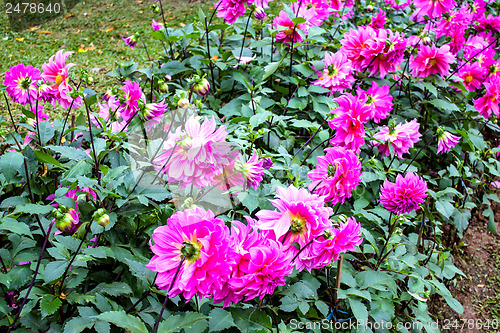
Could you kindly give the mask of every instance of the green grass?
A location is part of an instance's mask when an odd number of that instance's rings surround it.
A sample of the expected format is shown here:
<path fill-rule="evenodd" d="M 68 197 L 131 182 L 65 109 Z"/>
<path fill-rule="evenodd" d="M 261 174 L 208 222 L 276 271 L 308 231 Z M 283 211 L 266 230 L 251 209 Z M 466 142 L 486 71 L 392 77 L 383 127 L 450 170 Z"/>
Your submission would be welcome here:
<path fill-rule="evenodd" d="M 122 38 L 131 35 L 136 31 L 151 32 L 151 19 L 161 22 L 161 14 L 151 12 L 150 5 L 155 2 L 151 0 L 82 0 L 71 9 L 54 19 L 28 28 L 22 31 L 12 31 L 3 2 L 0 6 L 0 71 L 0 82 L 3 82 L 5 74 L 9 67 L 22 62 L 39 68 L 52 55 L 61 49 L 75 52 L 68 60 L 77 65 L 70 71 L 75 78 L 80 67 L 88 69 L 94 81 L 93 88 L 98 91 L 103 92 L 114 82 L 118 84 L 115 79 L 106 75 L 119 63 L 133 59 L 146 67 L 147 55 L 141 43 L 133 50 L 124 43 Z M 211 1 L 199 3 L 191 3 L 179 0 L 163 1 L 168 27 L 176 27 L 196 20 L 199 5 L 207 12 L 214 9 Z M 153 58 L 157 58 L 163 51 L 162 45 L 146 36 L 145 40 L 149 53 Z M 7 115 L 4 99 L 0 98 L 0 114 Z M 54 110 L 48 114 L 55 117 L 60 116 L 61 110 Z M 15 114 L 19 113 L 16 109 Z"/>

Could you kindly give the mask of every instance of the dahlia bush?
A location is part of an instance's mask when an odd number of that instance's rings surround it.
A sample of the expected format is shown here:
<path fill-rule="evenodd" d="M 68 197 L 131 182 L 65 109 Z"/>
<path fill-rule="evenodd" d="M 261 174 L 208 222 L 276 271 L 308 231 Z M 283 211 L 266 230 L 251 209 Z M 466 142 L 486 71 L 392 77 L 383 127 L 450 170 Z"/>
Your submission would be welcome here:
<path fill-rule="evenodd" d="M 72 51 L 58 50 L 42 64 L 13 63 L 0 80 L 0 89 L 6 105 L 0 116 L 0 170 L 0 330 L 7 332 L 118 332 L 117 327 L 130 332 L 322 332 L 336 323 L 367 323 L 349 328 L 352 332 L 373 332 L 372 327 L 417 322 L 428 332 L 438 332 L 430 306 L 441 300 L 459 314 L 464 310 L 448 289 L 461 272 L 454 266 L 453 255 L 473 216 L 492 234 L 498 231 L 491 202 L 500 202 L 497 191 L 500 168 L 499 112 L 500 94 L 500 5 L 491 1 L 377 1 L 303 0 L 279 2 L 268 0 L 218 0 L 209 14 L 200 10 L 198 20 L 179 29 L 169 28 L 160 5 L 158 19 L 147 23 L 150 30 L 123 34 L 123 44 L 136 49 L 155 43 L 162 44 L 163 54 L 148 53 L 146 65 L 128 61 L 108 74 L 116 80 L 112 86 L 97 90 L 87 69 L 71 62 Z M 53 119 L 54 109 L 64 112 L 63 119 Z"/>

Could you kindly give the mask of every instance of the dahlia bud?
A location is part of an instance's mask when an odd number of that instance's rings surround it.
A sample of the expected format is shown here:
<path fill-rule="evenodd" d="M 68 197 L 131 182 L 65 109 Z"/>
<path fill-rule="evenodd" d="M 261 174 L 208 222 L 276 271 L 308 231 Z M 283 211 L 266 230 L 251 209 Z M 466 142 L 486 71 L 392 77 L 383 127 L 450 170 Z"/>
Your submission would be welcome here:
<path fill-rule="evenodd" d="M 194 84 L 193 91 L 198 94 L 204 96 L 205 96 L 208 94 L 210 87 L 209 81 L 205 79 L 207 78 L 203 78 Z"/>
<path fill-rule="evenodd" d="M 110 220 L 109 215 L 105 214 L 103 215 L 97 219 L 97 222 L 100 226 L 105 227 L 109 224 Z"/>
<path fill-rule="evenodd" d="M 372 5 L 368 5 L 366 8 L 369 12 L 373 11 L 374 7 Z"/>
<path fill-rule="evenodd" d="M 71 230 L 72 227 L 75 222 L 74 218 L 72 217 L 70 213 L 64 213 L 61 218 L 57 219 L 56 217 L 56 222 L 55 224 L 57 229 L 63 232 L 67 232 Z"/>
<path fill-rule="evenodd" d="M 161 92 L 168 93 L 169 90 L 168 85 L 165 81 L 161 80 L 158 83 L 158 88 Z"/>
<path fill-rule="evenodd" d="M 112 91 L 111 90 L 107 90 L 103 97 L 103 100 L 107 102 L 109 101 L 109 100 L 113 95 Z"/>
<path fill-rule="evenodd" d="M 187 98 L 183 98 L 179 100 L 177 104 L 178 107 L 183 109 L 187 109 L 190 105 L 190 103 L 188 99 Z"/>
<path fill-rule="evenodd" d="M 430 37 L 426 36 L 422 38 L 422 42 L 424 45 L 428 45 L 432 42 L 431 41 Z"/>
<path fill-rule="evenodd" d="M 154 3 L 156 4 L 152 4 L 150 5 L 150 9 L 151 9 L 153 13 L 158 13 L 160 9 L 161 8 L 157 5 L 159 4 Z"/>
<path fill-rule="evenodd" d="M 255 8 L 254 15 L 257 20 L 263 20 L 266 16 L 266 14 L 263 8 L 259 6 Z"/>
<path fill-rule="evenodd" d="M 263 162 L 262 167 L 267 170 L 268 170 L 273 166 L 273 162 L 271 158 L 269 157 L 267 157 L 263 159 Z"/>

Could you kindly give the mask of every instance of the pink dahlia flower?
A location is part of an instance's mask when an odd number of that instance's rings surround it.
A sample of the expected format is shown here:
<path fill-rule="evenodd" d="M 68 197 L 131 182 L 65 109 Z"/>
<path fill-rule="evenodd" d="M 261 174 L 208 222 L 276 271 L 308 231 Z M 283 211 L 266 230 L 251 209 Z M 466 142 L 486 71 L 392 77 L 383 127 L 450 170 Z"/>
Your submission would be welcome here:
<path fill-rule="evenodd" d="M 149 128 L 150 129 L 154 127 L 159 124 L 161 120 L 163 115 L 166 111 L 168 105 L 163 102 L 158 102 L 160 103 L 150 103 L 145 105 L 142 117 L 147 124 Z"/>
<path fill-rule="evenodd" d="M 325 52 L 324 67 L 323 71 L 317 73 L 318 75 L 318 80 L 314 81 L 313 84 L 327 88 L 333 93 L 338 91 L 343 92 L 344 89 L 350 89 L 352 84 L 355 80 L 352 75 L 353 69 L 351 65 L 353 63 L 340 51 L 335 53 Z"/>
<path fill-rule="evenodd" d="M 500 17 L 498 16 L 494 16 L 490 13 L 487 18 L 481 17 L 477 20 L 478 24 L 474 26 L 480 31 L 489 30 L 491 31 L 500 32 Z"/>
<path fill-rule="evenodd" d="M 387 85 L 380 87 L 374 80 L 371 87 L 365 92 L 360 88 L 357 89 L 357 93 L 360 98 L 366 96 L 366 100 L 365 104 L 370 108 L 370 112 L 369 119 L 373 119 L 375 123 L 379 123 L 381 120 L 386 118 L 388 114 L 393 108 L 393 102 L 392 104 L 393 97 L 389 93 L 390 87 Z"/>
<path fill-rule="evenodd" d="M 352 251 L 362 243 L 362 235 L 359 222 L 358 224 L 354 218 L 347 218 L 345 223 L 339 222 L 339 228 L 331 227 L 326 229 L 323 235 L 314 239 L 312 243 L 298 256 L 299 261 L 295 265 L 298 271 L 305 269 L 311 272 L 312 269 L 320 269 L 337 260 L 340 254 L 348 251 Z"/>
<path fill-rule="evenodd" d="M 465 87 L 468 91 L 472 91 L 480 88 L 484 80 L 487 73 L 484 68 L 480 66 L 478 62 L 474 62 L 472 63 L 470 62 L 460 69 L 457 76 L 463 79 L 463 83 Z"/>
<path fill-rule="evenodd" d="M 330 202 L 332 206 L 339 202 L 343 203 L 352 196 L 351 192 L 354 190 L 361 180 L 361 164 L 358 157 L 353 151 L 338 147 L 326 148 L 326 155 L 318 157 L 318 162 L 315 168 L 308 173 L 308 177 L 313 181 L 308 186 L 309 190 L 314 193 L 325 198 L 325 202 Z"/>
<path fill-rule="evenodd" d="M 447 13 L 456 6 L 456 2 L 453 0 L 416 0 L 413 2 L 417 10 L 412 14 L 411 19 L 414 20 L 420 18 L 424 18 L 424 16 L 428 16 L 429 18 L 433 18 L 440 17 L 443 13 Z"/>
<path fill-rule="evenodd" d="M 99 110 L 99 117 L 103 119 L 106 122 L 102 124 L 99 120 L 91 115 L 91 120 L 96 127 L 105 127 L 109 124 L 111 124 L 111 131 L 117 133 L 122 131 L 126 131 L 125 127 L 127 126 L 127 122 L 123 119 L 119 120 L 120 116 L 119 107 L 120 109 L 120 104 L 115 96 L 109 95 L 111 96 L 105 96 L 106 103 L 98 103 Z"/>
<path fill-rule="evenodd" d="M 231 160 L 229 155 L 230 151 L 230 144 L 225 141 L 227 134 L 223 125 L 216 130 L 215 120 L 213 117 L 209 121 L 206 117 L 204 121 L 201 125 L 198 118 L 193 115 L 186 122 L 184 129 L 179 127 L 174 133 L 169 133 L 169 139 L 164 143 L 162 153 L 152 162 L 156 165 L 156 169 L 167 175 L 169 184 L 179 182 L 181 189 L 192 184 L 198 188 L 210 185 L 213 179 L 212 175 L 223 166 L 229 164 Z"/>
<path fill-rule="evenodd" d="M 221 0 L 215 4 L 215 8 L 218 8 L 217 12 L 217 16 L 224 19 L 229 24 L 233 24 L 237 19 L 239 17 L 244 14 L 245 10 L 245 5 L 250 5 L 253 1 L 251 0 Z"/>
<path fill-rule="evenodd" d="M 163 29 L 163 24 L 158 22 L 153 19 L 152 22 L 152 27 L 154 31 L 157 31 Z"/>
<path fill-rule="evenodd" d="M 138 40 L 138 36 L 139 35 L 136 34 L 123 38 L 122 39 L 126 44 L 127 45 L 132 49 L 137 45 Z"/>
<path fill-rule="evenodd" d="M 422 45 L 416 57 L 412 57 L 410 61 L 410 67 L 413 71 L 414 76 L 421 77 L 426 77 L 433 74 L 438 74 L 442 76 L 445 76 L 449 74 L 450 67 L 455 61 L 455 57 L 450 51 L 450 45 L 444 45 L 439 48 L 432 46 Z"/>
<path fill-rule="evenodd" d="M 69 69 L 76 64 L 66 64 L 66 59 L 74 52 L 65 52 L 60 49 L 57 53 L 49 58 L 49 62 L 42 65 L 43 72 L 42 77 L 45 81 L 50 81 L 55 83 L 51 87 L 55 92 L 55 99 L 63 108 L 68 109 L 72 104 L 72 108 L 79 108 L 83 103 L 81 97 L 79 97 L 73 101 L 73 98 L 69 96 L 73 89 L 69 83 Z"/>
<path fill-rule="evenodd" d="M 428 190 L 426 182 L 416 174 L 409 171 L 405 177 L 404 177 L 399 174 L 396 179 L 395 183 L 385 180 L 381 188 L 380 201 L 385 208 L 390 211 L 397 214 L 402 214 L 409 213 L 419 208 L 419 204 L 423 203 L 427 195 L 427 190 Z"/>
<path fill-rule="evenodd" d="M 414 147 L 414 144 L 420 140 L 421 136 L 419 132 L 419 124 L 415 118 L 413 121 L 398 124 L 392 129 L 385 125 L 381 130 L 372 137 L 384 142 L 382 144 L 376 141 L 372 141 L 372 144 L 379 147 L 379 152 L 388 156 L 390 155 L 389 143 L 393 146 L 396 156 L 402 158 L 404 154 L 409 152 L 409 149 Z"/>
<path fill-rule="evenodd" d="M 492 58 L 495 54 L 495 50 L 493 45 L 487 47 L 490 43 L 484 38 L 480 36 L 472 36 L 467 39 L 466 43 L 462 46 L 465 59 L 469 59 L 475 56 L 478 57 L 478 53 L 481 52 L 480 55 L 488 58 Z"/>
<path fill-rule="evenodd" d="M 467 29 L 468 25 L 471 21 L 472 17 L 468 10 L 468 5 L 464 3 L 459 10 L 451 12 L 450 15 L 441 19 L 435 28 L 436 38 L 439 38 L 443 36 L 453 36 L 454 32 L 458 30 L 463 31 Z"/>
<path fill-rule="evenodd" d="M 123 91 L 123 101 L 121 105 L 119 110 L 121 118 L 127 122 L 138 113 L 139 109 L 139 101 L 145 102 L 145 97 L 140 86 L 138 82 L 132 82 L 127 79 L 125 82 L 124 86 L 119 89 Z"/>
<path fill-rule="evenodd" d="M 274 29 L 279 29 L 278 33 L 276 36 L 276 41 L 288 44 L 292 42 L 297 43 L 303 40 L 299 33 L 299 29 L 300 30 L 307 34 L 307 24 L 303 23 L 298 24 L 294 29 L 294 24 L 288 15 L 285 10 L 282 10 L 276 18 L 274 19 L 273 24 Z"/>
<path fill-rule="evenodd" d="M 464 34 L 465 36 L 465 30 L 463 29 L 458 29 L 454 31 L 453 30 L 450 42 L 448 44 L 450 47 L 450 52 L 454 55 L 456 56 L 463 48 L 465 43 L 465 39 Z"/>
<path fill-rule="evenodd" d="M 352 67 L 357 70 L 361 71 L 365 70 L 362 65 L 365 61 L 365 57 L 363 54 L 364 49 L 367 47 L 367 42 L 372 39 L 376 37 L 376 31 L 369 26 L 365 27 L 361 26 L 356 30 L 352 29 L 348 32 L 344 33 L 344 37 L 341 41 L 342 46 L 341 49 L 342 53 L 346 54 L 347 58 L 352 61 Z"/>
<path fill-rule="evenodd" d="M 11 67 L 5 74 L 4 84 L 6 87 L 7 94 L 11 97 L 14 102 L 25 105 L 29 102 L 35 101 L 38 97 L 38 93 L 37 82 L 41 80 L 41 76 L 39 70 L 30 65 L 26 66 L 22 63 Z"/>
<path fill-rule="evenodd" d="M 229 277 L 236 262 L 236 254 L 230 243 L 229 230 L 221 219 L 215 218 L 213 213 L 199 208 L 200 207 L 177 212 L 167 220 L 167 224 L 156 228 L 152 236 L 151 250 L 155 254 L 146 267 L 154 272 L 158 273 L 155 281 L 159 288 L 168 290 L 168 297 L 174 297 L 180 294 L 188 301 L 195 295 L 204 298 L 210 298 L 215 293 L 220 290 Z"/>
<path fill-rule="evenodd" d="M 494 76 L 489 81 L 484 83 L 486 89 L 486 93 L 476 100 L 474 100 L 474 105 L 478 112 L 482 115 L 487 119 L 491 116 L 492 112 L 496 115 L 500 116 L 499 112 L 500 94 L 500 79 L 498 76 Z"/>
<path fill-rule="evenodd" d="M 249 188 L 257 189 L 261 182 L 263 178 L 262 176 L 264 172 L 263 164 L 263 160 L 259 159 L 258 155 L 254 152 L 250 159 L 245 163 L 237 162 L 236 170 L 239 171 L 244 178 Z"/>
<path fill-rule="evenodd" d="M 329 121 L 329 125 L 331 128 L 336 130 L 335 135 L 330 141 L 332 146 L 341 146 L 352 150 L 358 155 L 360 151 L 360 147 L 364 144 L 365 129 L 363 124 L 368 121 L 371 109 L 366 104 L 366 98 L 361 99 L 350 94 L 346 94 L 334 99 L 340 106 L 330 112 L 336 115 L 333 119 Z"/>
<path fill-rule="evenodd" d="M 372 17 L 372 20 L 370 24 L 368 25 L 374 29 L 381 29 L 383 28 L 385 23 L 386 23 L 386 16 L 385 12 L 381 9 L 379 9 L 379 11 L 376 16 Z"/>
<path fill-rule="evenodd" d="M 324 198 L 314 194 L 309 193 L 306 189 L 297 189 L 292 185 L 288 188 L 277 187 L 277 193 L 276 200 L 271 200 L 272 205 L 278 209 L 273 211 L 267 210 L 261 210 L 256 215 L 258 218 L 257 227 L 262 230 L 267 230 L 274 234 L 276 240 L 287 246 L 287 250 L 294 253 L 299 251 L 291 244 L 297 242 L 300 246 L 304 246 L 311 240 L 321 235 L 325 229 L 332 225 L 329 219 L 333 212 L 333 208 L 325 207 Z"/>
<path fill-rule="evenodd" d="M 455 136 L 441 128 L 439 129 L 438 130 L 438 148 L 437 153 L 440 154 L 447 152 L 456 146 L 456 145 L 460 140 L 461 136 Z"/>
<path fill-rule="evenodd" d="M 57 97 L 57 91 L 50 86 L 46 84 L 42 84 L 39 88 L 39 99 L 47 103 L 50 103 L 55 101 Z"/>
<path fill-rule="evenodd" d="M 321 22 L 327 19 L 331 15 L 331 11 L 329 1 L 327 0 L 305 0 L 303 6 L 312 8 L 314 11 L 315 15 Z"/>
<path fill-rule="evenodd" d="M 407 47 L 407 42 L 404 38 L 404 34 L 402 35 L 398 32 L 394 33 L 392 30 L 382 29 L 377 32 L 376 37 L 366 41 L 366 46 L 361 53 L 364 58 L 362 65 L 363 71 L 370 70 L 370 75 L 374 75 L 378 73 L 382 79 L 387 73 L 395 70 L 401 63 Z"/>

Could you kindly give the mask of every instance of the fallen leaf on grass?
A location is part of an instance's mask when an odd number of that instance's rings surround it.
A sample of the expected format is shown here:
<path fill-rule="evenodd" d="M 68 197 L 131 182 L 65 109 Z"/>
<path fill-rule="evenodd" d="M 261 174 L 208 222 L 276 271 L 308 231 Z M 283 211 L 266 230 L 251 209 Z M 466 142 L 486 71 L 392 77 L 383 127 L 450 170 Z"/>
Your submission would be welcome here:
<path fill-rule="evenodd" d="M 23 37 L 21 38 L 16 38 L 17 41 L 22 41 L 26 38 Z"/>
<path fill-rule="evenodd" d="M 68 19 L 70 17 L 74 16 L 74 14 L 66 14 L 64 17 L 64 19 Z"/>
<path fill-rule="evenodd" d="M 182 27 L 183 27 L 187 24 L 181 23 L 178 24 Z"/>
<path fill-rule="evenodd" d="M 104 31 L 107 33 L 111 32 L 114 28 L 112 27 L 109 28 Z"/>
<path fill-rule="evenodd" d="M 39 27 L 37 26 L 33 26 L 35 27 L 31 27 L 29 28 L 31 31 L 39 29 Z"/>
<path fill-rule="evenodd" d="M 41 30 L 42 31 L 38 31 L 37 33 L 42 34 L 52 34 L 52 32 L 51 31 Z"/>

